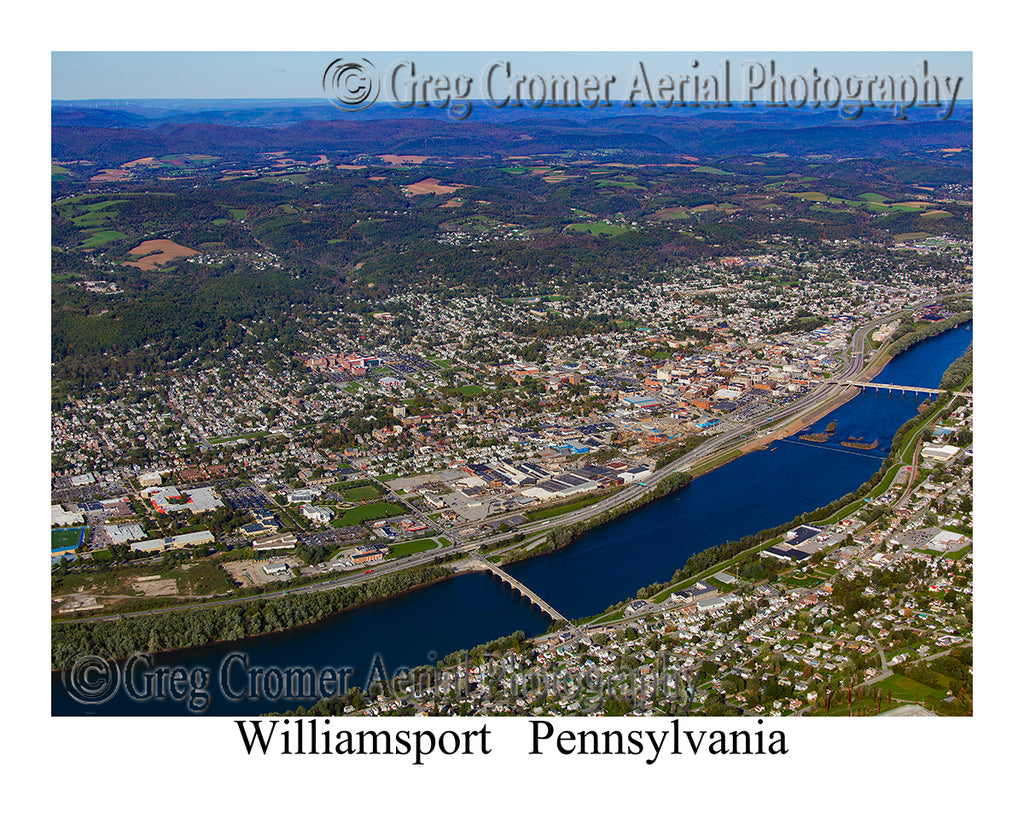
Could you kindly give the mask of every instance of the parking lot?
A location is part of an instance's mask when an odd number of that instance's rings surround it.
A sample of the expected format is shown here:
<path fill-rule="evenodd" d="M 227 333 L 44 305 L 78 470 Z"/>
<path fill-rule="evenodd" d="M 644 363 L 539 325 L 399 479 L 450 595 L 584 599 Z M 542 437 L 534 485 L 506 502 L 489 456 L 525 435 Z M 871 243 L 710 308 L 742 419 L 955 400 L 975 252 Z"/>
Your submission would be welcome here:
<path fill-rule="evenodd" d="M 249 511 L 262 515 L 274 514 L 267 498 L 262 492 L 249 485 L 236 488 L 220 488 L 221 498 L 234 509 L 241 511 Z"/>

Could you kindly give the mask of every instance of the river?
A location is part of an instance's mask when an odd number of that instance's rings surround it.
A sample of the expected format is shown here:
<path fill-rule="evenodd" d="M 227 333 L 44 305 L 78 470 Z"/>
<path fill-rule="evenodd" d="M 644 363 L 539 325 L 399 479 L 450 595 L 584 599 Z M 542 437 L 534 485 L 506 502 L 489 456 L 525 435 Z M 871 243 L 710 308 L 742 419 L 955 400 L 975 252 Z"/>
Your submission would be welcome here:
<path fill-rule="evenodd" d="M 639 587 L 668 579 L 697 551 L 783 523 L 854 490 L 877 471 L 898 427 L 914 415 L 925 396 L 867 390 L 799 434 L 822 431 L 833 420 L 837 431 L 827 444 L 810 443 L 793 436 L 773 443 L 696 479 L 686 488 L 583 535 L 564 549 L 513 565 L 510 572 L 567 617 L 575 618 L 600 612 L 609 605 L 635 595 Z M 529 635 L 543 633 L 550 622 L 541 612 L 488 574 L 473 573 L 351 611 L 312 625 L 238 642 L 165 653 L 154 664 L 183 667 L 198 675 L 181 687 L 209 692 L 209 703 L 192 698 L 203 714 L 252 715 L 312 704 L 312 700 L 290 699 L 263 692 L 262 698 L 237 701 L 240 662 L 233 661 L 228 697 L 218 683 L 218 668 L 232 652 L 245 652 L 251 668 L 351 668 L 348 684 L 363 686 L 377 655 L 389 674 L 397 667 L 431 663 L 448 654 L 521 629 Z M 920 343 L 887 365 L 875 382 L 936 388 L 947 366 L 964 352 L 974 336 L 971 322 Z M 81 705 L 63 687 L 60 674 L 52 674 L 51 706 L 53 715 L 180 715 L 190 713 L 186 700 L 166 686 L 151 695 L 144 688 L 150 678 L 144 668 L 136 688 L 146 695 L 134 698 L 122 688 L 106 703 Z M 879 441 L 875 450 L 861 451 L 839 446 L 839 440 Z M 203 688 L 203 670 L 211 675 Z"/>

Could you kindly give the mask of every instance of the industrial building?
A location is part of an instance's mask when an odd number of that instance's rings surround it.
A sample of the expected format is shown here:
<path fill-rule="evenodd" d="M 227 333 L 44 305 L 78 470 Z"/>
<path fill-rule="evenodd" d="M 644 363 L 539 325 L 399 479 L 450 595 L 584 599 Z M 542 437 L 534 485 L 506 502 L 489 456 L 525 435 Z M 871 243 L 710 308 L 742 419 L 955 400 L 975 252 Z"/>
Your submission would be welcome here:
<path fill-rule="evenodd" d="M 647 409 L 652 409 L 661 406 L 663 402 L 659 399 L 653 396 L 647 395 L 640 395 L 636 396 L 622 397 L 623 402 L 630 410 L 637 411 Z"/>
<path fill-rule="evenodd" d="M 924 446 L 921 451 L 921 457 L 944 463 L 948 461 L 960 451 L 960 448 L 952 445 L 943 445 L 941 446 Z"/>
<path fill-rule="evenodd" d="M 132 546 L 132 550 L 147 552 L 157 552 L 180 548 L 186 548 L 213 542 L 215 537 L 208 529 L 196 532 L 188 533 L 143 541 L 136 543 Z"/>

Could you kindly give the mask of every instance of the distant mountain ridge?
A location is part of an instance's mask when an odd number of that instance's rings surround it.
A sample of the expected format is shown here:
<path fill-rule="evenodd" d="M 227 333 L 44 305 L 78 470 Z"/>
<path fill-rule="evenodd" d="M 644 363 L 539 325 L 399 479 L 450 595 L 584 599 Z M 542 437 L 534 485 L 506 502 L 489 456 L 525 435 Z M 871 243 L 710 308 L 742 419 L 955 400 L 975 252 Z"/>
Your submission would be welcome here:
<path fill-rule="evenodd" d="M 958 104 L 949 120 L 939 120 L 934 109 L 912 110 L 908 121 L 896 121 L 891 110 L 868 110 L 858 119 L 846 120 L 836 110 L 746 108 L 736 105 L 726 109 L 655 109 L 617 105 L 604 109 L 497 109 L 478 101 L 468 119 L 459 121 L 437 108 L 399 109 L 390 103 L 355 113 L 341 112 L 322 100 L 172 101 L 131 101 L 55 102 L 52 106 L 52 151 L 57 159 L 91 158 L 105 162 L 124 162 L 138 157 L 186 151 L 230 156 L 254 151 L 299 150 L 362 153 L 417 153 L 441 156 L 538 154 L 611 149 L 657 155 L 688 153 L 710 157 L 780 152 L 796 155 L 830 154 L 840 158 L 901 155 L 910 150 L 972 147 L 972 105 Z"/>

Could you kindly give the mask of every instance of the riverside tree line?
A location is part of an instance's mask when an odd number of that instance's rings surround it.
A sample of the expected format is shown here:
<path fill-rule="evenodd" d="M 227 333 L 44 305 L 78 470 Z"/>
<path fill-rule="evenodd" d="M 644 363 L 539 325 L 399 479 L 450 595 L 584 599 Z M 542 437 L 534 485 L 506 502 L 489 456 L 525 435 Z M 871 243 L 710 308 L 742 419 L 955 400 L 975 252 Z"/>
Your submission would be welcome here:
<path fill-rule="evenodd" d="M 54 623 L 51 628 L 51 661 L 53 669 L 62 668 L 79 656 L 93 655 L 109 658 L 125 657 L 139 652 L 154 652 L 242 639 L 315 622 L 361 604 L 395 595 L 452 576 L 452 569 L 441 566 L 430 566 L 384 575 L 368 583 L 271 599 L 255 599 L 204 608 L 120 619 L 112 622 Z"/>

